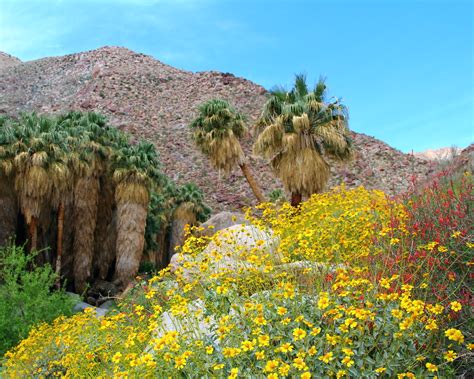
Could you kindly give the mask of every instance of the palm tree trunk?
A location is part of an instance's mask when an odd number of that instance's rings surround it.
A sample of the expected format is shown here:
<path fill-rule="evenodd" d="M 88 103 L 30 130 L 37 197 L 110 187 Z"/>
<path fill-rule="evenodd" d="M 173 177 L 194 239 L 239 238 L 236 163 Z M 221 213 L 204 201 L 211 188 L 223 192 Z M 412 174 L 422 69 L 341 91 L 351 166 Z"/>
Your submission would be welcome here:
<path fill-rule="evenodd" d="M 184 229 L 187 224 L 192 225 L 196 224 L 197 221 L 196 216 L 192 209 L 192 205 L 188 203 L 182 203 L 175 209 L 172 216 L 172 220 L 170 230 L 170 243 L 168 249 L 168 260 L 175 254 L 177 246 L 182 246 L 185 241 L 185 233 Z"/>
<path fill-rule="evenodd" d="M 291 195 L 291 205 L 294 207 L 296 207 L 301 203 L 302 199 L 302 194 L 298 192 L 293 192 Z"/>
<path fill-rule="evenodd" d="M 167 241 L 168 229 L 168 223 L 163 223 L 159 232 L 157 233 L 156 240 L 158 246 L 156 259 L 155 264 L 157 269 L 160 270 L 166 267 L 169 262 Z"/>
<path fill-rule="evenodd" d="M 30 246 L 30 252 L 35 252 L 37 249 L 37 218 L 33 216 L 29 225 L 28 226 L 29 230 Z"/>
<path fill-rule="evenodd" d="M 73 270 L 74 252 L 73 248 L 74 240 L 74 230 L 75 226 L 74 213 L 74 195 L 73 191 L 69 191 L 63 194 L 62 202 L 64 209 L 63 228 L 62 232 L 63 234 L 61 243 L 62 247 L 61 256 L 61 265 L 60 272 L 62 279 L 67 281 L 70 289 L 72 290 L 72 285 L 74 282 Z"/>
<path fill-rule="evenodd" d="M 105 237 L 102 244 L 102 249 L 99 255 L 94 256 L 95 261 L 94 265 L 94 269 L 99 279 L 103 280 L 107 280 L 110 270 L 116 258 L 117 230 L 117 210 L 115 209 L 112 213 L 110 224 L 108 226 Z"/>
<path fill-rule="evenodd" d="M 100 211 L 97 217 L 97 223 L 95 233 L 95 249 L 93 263 L 94 276 L 98 276 L 102 280 L 106 280 L 108 274 L 111 266 L 115 258 L 116 232 L 116 221 L 115 200 L 114 195 L 115 189 L 112 180 L 104 176 L 100 180 L 100 194 L 98 206 Z"/>
<path fill-rule="evenodd" d="M 87 281 L 90 279 L 94 249 L 94 238 L 97 218 L 99 187 L 99 179 L 95 176 L 88 176 L 79 179 L 75 187 L 74 194 L 74 215 L 75 229 L 73 246 L 74 258 L 73 265 L 75 288 L 78 293 L 82 293 L 86 288 Z"/>
<path fill-rule="evenodd" d="M 134 278 L 138 271 L 143 251 L 145 239 L 145 230 L 148 207 L 143 205 L 128 201 L 120 201 L 117 206 L 117 230 L 116 251 L 117 255 L 115 277 L 115 283 L 124 288 Z"/>
<path fill-rule="evenodd" d="M 15 236 L 17 226 L 18 210 L 18 203 L 14 189 L 14 184 L 11 178 L 0 173 L 0 247 L 8 244 L 9 240 Z"/>
<path fill-rule="evenodd" d="M 58 289 L 60 286 L 61 267 L 62 261 L 63 237 L 64 215 L 64 205 L 63 201 L 60 201 L 58 208 L 57 231 L 57 244 L 56 269 L 55 269 L 57 276 L 57 280 L 56 285 Z"/>
<path fill-rule="evenodd" d="M 239 165 L 242 171 L 252 190 L 259 203 L 263 203 L 267 201 L 266 200 L 262 193 L 262 192 L 259 186 L 251 173 L 249 168 L 246 163 L 243 163 Z"/>

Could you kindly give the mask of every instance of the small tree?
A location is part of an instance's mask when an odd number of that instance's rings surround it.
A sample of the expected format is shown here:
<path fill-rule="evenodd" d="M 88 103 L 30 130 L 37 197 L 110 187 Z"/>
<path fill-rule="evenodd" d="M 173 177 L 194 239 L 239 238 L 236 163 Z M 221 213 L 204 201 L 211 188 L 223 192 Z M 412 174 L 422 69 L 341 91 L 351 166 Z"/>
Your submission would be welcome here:
<path fill-rule="evenodd" d="M 199 116 L 192 122 L 190 126 L 193 131 L 193 137 L 196 144 L 203 153 L 209 157 L 212 166 L 221 171 L 228 173 L 237 165 L 240 167 L 254 194 L 259 202 L 265 202 L 265 199 L 246 162 L 245 156 L 240 144 L 239 139 L 243 137 L 246 131 L 243 116 L 229 105 L 229 103 L 223 100 L 213 99 L 202 104 L 199 108 Z"/>
<path fill-rule="evenodd" d="M 50 322 L 60 315 L 71 315 L 74 299 L 61 291 L 50 291 L 57 278 L 51 266 L 47 264 L 41 267 L 35 266 L 34 261 L 36 251 L 31 254 L 26 254 L 22 248 L 11 245 L 0 249 L 0 357 L 4 354 L 7 350 L 18 343 L 22 338 L 26 338 L 31 328 L 41 322 Z"/>

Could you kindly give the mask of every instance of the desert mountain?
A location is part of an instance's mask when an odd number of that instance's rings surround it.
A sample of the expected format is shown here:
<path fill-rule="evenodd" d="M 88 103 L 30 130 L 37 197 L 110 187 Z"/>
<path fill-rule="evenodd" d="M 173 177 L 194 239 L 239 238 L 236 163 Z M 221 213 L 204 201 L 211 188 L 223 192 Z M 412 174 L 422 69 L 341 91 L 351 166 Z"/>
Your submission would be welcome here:
<path fill-rule="evenodd" d="M 433 149 L 428 149 L 424 151 L 420 152 L 415 152 L 414 155 L 419 158 L 430 160 L 439 161 L 445 161 L 455 157 L 463 150 L 456 147 L 443 147 L 445 148 Z"/>
<path fill-rule="evenodd" d="M 3 52 L 0 52 L 0 70 L 20 64 L 22 62 L 19 59 Z"/>
<path fill-rule="evenodd" d="M 105 114 L 115 126 L 129 132 L 136 138 L 145 138 L 153 142 L 160 153 L 165 172 L 178 183 L 195 182 L 204 190 L 206 198 L 214 210 L 229 208 L 234 209 L 253 203 L 253 197 L 240 171 L 236 170 L 226 179 L 210 168 L 208 161 L 194 146 L 187 126 L 196 114 L 196 107 L 205 100 L 213 98 L 224 98 L 248 116 L 248 122 L 251 126 L 258 116 L 266 99 L 266 89 L 252 82 L 228 73 L 212 72 L 191 72 L 173 68 L 151 57 L 118 47 L 104 47 L 99 49 L 87 52 L 23 62 L 5 54 L 0 54 L 0 113 L 14 115 L 22 111 L 59 112 L 70 110 L 96 111 Z M 353 133 L 356 150 L 354 162 L 334 167 L 330 186 L 344 182 L 350 187 L 361 185 L 384 190 L 390 194 L 395 194 L 406 189 L 412 176 L 425 177 L 433 171 L 435 163 L 410 155 L 405 154 L 372 137 L 358 133 Z M 273 176 L 266 163 L 251 156 L 252 135 L 244 141 L 244 149 L 248 154 L 251 166 L 266 193 L 282 186 Z"/>

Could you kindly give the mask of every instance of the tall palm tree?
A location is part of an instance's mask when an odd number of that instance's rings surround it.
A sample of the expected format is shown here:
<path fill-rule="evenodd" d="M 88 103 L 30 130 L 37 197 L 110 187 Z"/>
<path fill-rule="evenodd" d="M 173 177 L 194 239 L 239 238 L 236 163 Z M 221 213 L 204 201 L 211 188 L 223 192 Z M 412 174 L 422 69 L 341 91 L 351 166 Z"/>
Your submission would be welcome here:
<path fill-rule="evenodd" d="M 6 117 L 0 117 L 0 247 L 7 244 L 10 238 L 14 236 L 16 229 L 18 209 L 18 203 L 15 192 L 12 190 L 14 181 L 14 167 L 13 160 L 16 155 L 12 146 L 15 141 L 15 137 L 12 125 L 12 120 Z"/>
<path fill-rule="evenodd" d="M 92 113 L 78 115 L 72 112 L 69 119 L 69 123 L 63 123 L 64 127 L 69 128 L 71 139 L 72 151 L 69 160 L 75 175 L 73 212 L 74 216 L 73 263 L 74 283 L 76 291 L 83 292 L 92 274 L 92 265 L 95 247 L 95 234 L 98 212 L 100 177 L 104 167 L 104 147 L 97 141 L 102 133 L 102 118 Z"/>
<path fill-rule="evenodd" d="M 239 139 L 243 137 L 246 131 L 243 116 L 231 107 L 227 101 L 215 99 L 206 102 L 200 105 L 198 117 L 192 122 L 190 126 L 193 131 L 194 140 L 196 144 L 204 154 L 208 156 L 211 162 L 212 166 L 225 173 L 229 173 L 236 164 L 240 167 L 250 186 L 255 196 L 259 202 L 265 202 L 265 199 L 246 162 L 244 154 L 240 144 Z"/>
<path fill-rule="evenodd" d="M 121 286 L 126 285 L 137 274 L 144 247 L 146 222 L 150 197 L 150 190 L 154 182 L 160 175 L 159 170 L 160 166 L 155 148 L 151 143 L 141 142 L 136 145 L 123 147 L 115 159 L 115 169 L 113 177 L 116 184 L 115 197 L 117 208 L 117 230 L 116 251 L 117 257 L 116 261 L 115 282 Z"/>
<path fill-rule="evenodd" d="M 282 181 L 287 191 L 291 192 L 291 205 L 296 206 L 302 201 L 302 197 L 311 195 L 322 191 L 329 180 L 330 170 L 324 155 L 332 156 L 340 160 L 350 159 L 352 154 L 352 143 L 348 126 L 348 113 L 346 107 L 338 100 L 327 100 L 324 80 L 320 79 L 313 90 L 309 90 L 304 75 L 297 75 L 293 89 L 289 91 L 285 91 L 280 88 L 273 90 L 257 123 L 258 136 L 254 146 L 255 153 L 269 160 L 274 172 Z"/>
<path fill-rule="evenodd" d="M 32 251 L 37 250 L 37 234 L 38 222 L 41 212 L 50 212 L 50 204 L 58 204 L 59 195 L 68 181 L 68 171 L 66 166 L 64 153 L 67 149 L 64 136 L 56 127 L 56 120 L 49 118 L 32 115 L 23 116 L 17 134 L 17 141 L 14 145 L 17 151 L 14 162 L 16 172 L 15 183 L 15 188 L 18 195 L 21 209 L 29 228 L 30 246 Z"/>

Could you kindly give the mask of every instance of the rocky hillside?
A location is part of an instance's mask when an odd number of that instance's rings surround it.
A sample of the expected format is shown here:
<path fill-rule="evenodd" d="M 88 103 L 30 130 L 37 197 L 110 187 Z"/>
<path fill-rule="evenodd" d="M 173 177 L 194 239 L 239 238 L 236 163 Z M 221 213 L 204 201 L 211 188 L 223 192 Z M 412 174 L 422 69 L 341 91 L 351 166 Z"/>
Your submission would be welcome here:
<path fill-rule="evenodd" d="M 3 52 L 0 52 L 0 70 L 20 64 L 21 64 L 21 60 L 20 60 L 17 58 Z"/>
<path fill-rule="evenodd" d="M 223 98 L 235 105 L 237 109 L 248 115 L 250 125 L 256 120 L 265 101 L 266 89 L 256 84 L 228 73 L 183 71 L 164 64 L 150 56 L 139 54 L 124 48 L 105 47 L 92 51 L 58 57 L 47 58 L 22 63 L 11 56 L 1 55 L 0 69 L 0 113 L 15 115 L 21 111 L 58 112 L 74 109 L 88 111 L 97 111 L 107 115 L 113 124 L 139 138 L 145 138 L 154 142 L 160 153 L 166 174 L 181 183 L 192 181 L 203 187 L 207 200 L 215 210 L 234 209 L 253 203 L 253 197 L 241 173 L 237 170 L 228 177 L 222 177 L 210 167 L 207 160 L 194 148 L 187 125 L 195 115 L 197 106 L 203 101 L 212 98 Z M 368 188 L 379 188 L 393 195 L 405 189 L 413 175 L 425 177 L 432 172 L 435 164 L 401 152 L 376 139 L 362 134 L 354 133 L 356 152 L 354 161 L 350 164 L 335 167 L 330 186 L 344 182 L 350 187 L 362 184 Z M 243 143 L 254 171 L 266 193 L 282 186 L 272 175 L 266 163 L 250 156 L 252 137 L 250 134 Z"/>
<path fill-rule="evenodd" d="M 455 147 L 443 147 L 445 148 L 433 149 L 428 149 L 424 151 L 420 152 L 415 152 L 414 155 L 419 158 L 424 159 L 438 161 L 445 161 L 455 157 L 461 153 L 462 149 Z"/>

